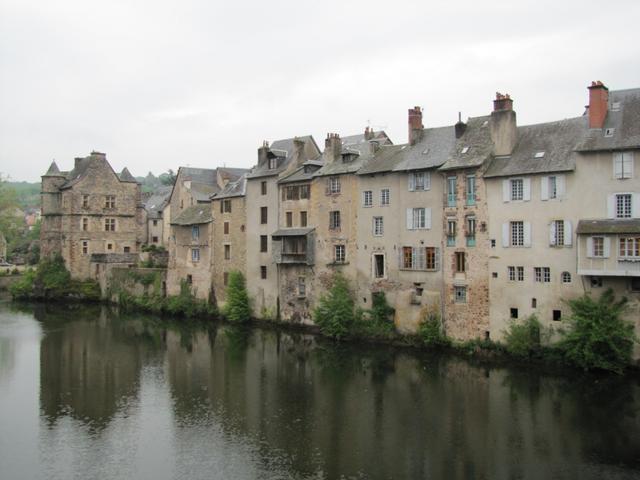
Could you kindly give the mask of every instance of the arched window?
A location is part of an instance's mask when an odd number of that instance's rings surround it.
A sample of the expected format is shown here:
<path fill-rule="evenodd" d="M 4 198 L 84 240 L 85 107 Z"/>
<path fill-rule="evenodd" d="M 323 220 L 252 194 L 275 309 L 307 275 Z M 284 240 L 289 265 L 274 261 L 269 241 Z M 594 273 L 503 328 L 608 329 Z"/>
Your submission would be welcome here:
<path fill-rule="evenodd" d="M 571 275 L 569 272 L 565 271 L 566 272 L 562 272 L 561 277 L 562 283 L 570 283 L 571 281 Z"/>

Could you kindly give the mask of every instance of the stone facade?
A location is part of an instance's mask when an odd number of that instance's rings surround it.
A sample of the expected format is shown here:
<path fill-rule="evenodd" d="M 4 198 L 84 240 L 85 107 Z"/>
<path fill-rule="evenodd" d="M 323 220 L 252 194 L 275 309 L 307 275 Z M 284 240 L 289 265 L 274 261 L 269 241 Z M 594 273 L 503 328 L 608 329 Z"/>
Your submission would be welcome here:
<path fill-rule="evenodd" d="M 57 254 L 61 255 L 74 278 L 91 278 L 90 257 L 96 253 L 136 253 L 146 238 L 146 216 L 140 200 L 140 186 L 125 168 L 119 176 L 115 173 L 102 153 L 93 152 L 89 157 L 76 159 L 74 169 L 69 172 L 61 172 L 54 162 L 42 179 L 42 208 L 41 253 L 44 258 Z"/>

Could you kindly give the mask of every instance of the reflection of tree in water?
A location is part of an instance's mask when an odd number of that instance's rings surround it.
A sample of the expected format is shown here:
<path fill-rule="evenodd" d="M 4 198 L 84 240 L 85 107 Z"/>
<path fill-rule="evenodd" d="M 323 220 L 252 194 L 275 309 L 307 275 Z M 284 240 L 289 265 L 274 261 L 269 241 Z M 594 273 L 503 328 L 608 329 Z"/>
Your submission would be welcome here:
<path fill-rule="evenodd" d="M 248 326 L 242 325 L 226 325 L 223 329 L 226 351 L 230 361 L 236 363 L 243 363 L 245 359 L 245 355 L 248 347 L 251 334 L 251 330 Z"/>

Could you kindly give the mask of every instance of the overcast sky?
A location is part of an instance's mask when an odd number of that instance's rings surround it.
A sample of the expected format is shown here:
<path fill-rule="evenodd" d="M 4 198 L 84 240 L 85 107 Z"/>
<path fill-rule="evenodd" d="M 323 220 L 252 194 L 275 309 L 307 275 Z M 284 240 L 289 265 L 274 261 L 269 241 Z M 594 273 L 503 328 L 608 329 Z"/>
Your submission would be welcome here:
<path fill-rule="evenodd" d="M 640 43 L 637 38 L 640 0 L 512 1 L 336 1 L 276 0 L 268 1 L 140 0 L 0 0 L 0 172 L 16 180 L 37 181 L 54 158 L 61 169 L 71 169 L 74 157 L 87 155 L 91 150 L 103 151 L 117 171 L 127 165 L 133 174 L 159 173 L 185 165 L 213 168 L 220 166 L 252 167 L 257 158 L 256 150 L 262 141 L 312 134 L 322 148 L 327 131 L 347 135 L 361 132 L 368 125 L 386 130 L 396 144 L 407 141 L 407 108 L 417 105 L 423 106 L 425 127 L 454 124 L 459 110 L 464 117 L 488 114 L 496 91 L 512 94 L 519 124 L 536 123 L 581 115 L 587 100 L 587 86 L 591 80 L 602 80 L 611 90 L 640 87 Z"/>

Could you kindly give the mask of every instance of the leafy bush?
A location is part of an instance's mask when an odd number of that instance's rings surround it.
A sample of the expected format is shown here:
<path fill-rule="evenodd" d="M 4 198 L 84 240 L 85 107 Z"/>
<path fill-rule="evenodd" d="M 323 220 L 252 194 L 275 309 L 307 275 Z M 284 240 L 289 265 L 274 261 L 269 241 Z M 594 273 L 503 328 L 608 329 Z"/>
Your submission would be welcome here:
<path fill-rule="evenodd" d="M 570 330 L 564 333 L 564 338 L 559 342 L 559 347 L 570 362 L 586 370 L 599 369 L 621 373 L 631 360 L 633 345 L 636 340 L 633 324 L 621 319 L 621 315 L 625 310 L 628 300 L 624 297 L 617 301 L 612 290 L 608 289 L 596 300 L 586 294 L 579 298 L 567 301 L 573 313 L 570 318 Z"/>
<path fill-rule="evenodd" d="M 191 286 L 184 279 L 181 282 L 179 295 L 167 297 L 165 301 L 165 305 L 164 310 L 168 313 L 175 315 L 183 315 L 187 317 L 201 317 L 213 315 L 215 314 L 215 308 L 206 301 L 204 300 L 197 299 L 191 289 Z"/>
<path fill-rule="evenodd" d="M 318 325 L 324 334 L 338 339 L 347 335 L 352 325 L 354 324 L 355 316 L 354 308 L 355 304 L 346 279 L 340 273 L 336 273 L 332 280 L 332 286 L 328 292 L 319 299 L 318 304 L 313 313 L 314 322 Z"/>
<path fill-rule="evenodd" d="M 36 272 L 32 269 L 27 269 L 21 278 L 9 286 L 9 290 L 13 298 L 18 299 L 25 299 L 30 298 L 33 294 L 33 287 L 36 277 Z"/>
<path fill-rule="evenodd" d="M 427 313 L 423 321 L 420 323 L 418 331 L 419 336 L 425 346 L 435 348 L 441 348 L 450 346 L 451 342 L 443 330 L 440 314 L 436 311 L 432 311 Z"/>
<path fill-rule="evenodd" d="M 372 295 L 372 309 L 366 310 L 356 308 L 354 315 L 354 321 L 350 332 L 355 336 L 359 337 L 390 338 L 395 337 L 395 325 L 393 319 L 393 315 L 396 311 L 387 303 L 385 292 L 377 292 Z"/>
<path fill-rule="evenodd" d="M 516 357 L 523 358 L 528 358 L 539 353 L 541 346 L 541 336 L 542 326 L 535 315 L 531 315 L 522 322 L 512 322 L 505 333 L 505 348 L 508 353 Z"/>
<path fill-rule="evenodd" d="M 228 278 L 227 295 L 227 300 L 224 309 L 224 314 L 228 320 L 234 323 L 247 323 L 251 318 L 251 312 L 248 293 L 246 288 L 244 275 L 238 271 L 231 271 Z"/>

